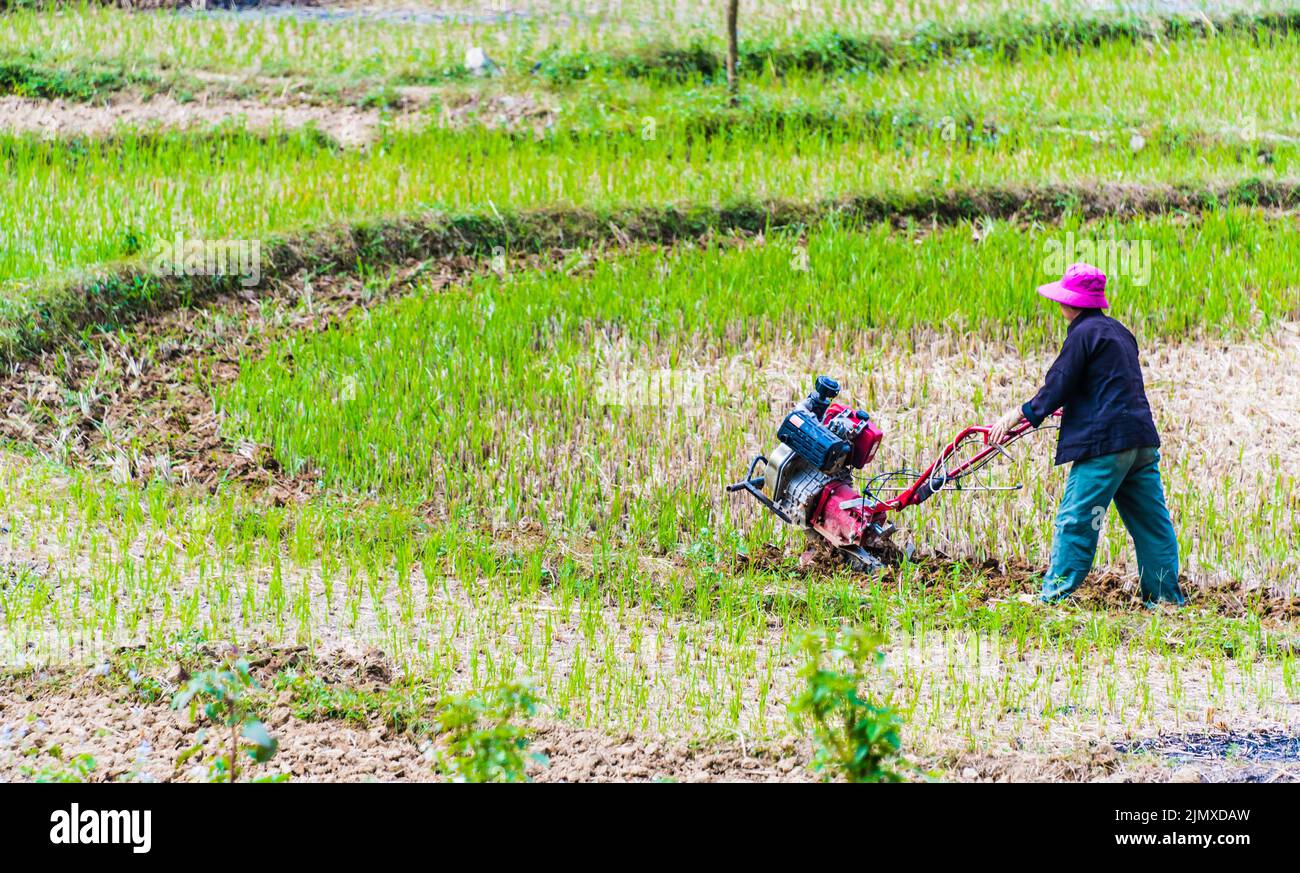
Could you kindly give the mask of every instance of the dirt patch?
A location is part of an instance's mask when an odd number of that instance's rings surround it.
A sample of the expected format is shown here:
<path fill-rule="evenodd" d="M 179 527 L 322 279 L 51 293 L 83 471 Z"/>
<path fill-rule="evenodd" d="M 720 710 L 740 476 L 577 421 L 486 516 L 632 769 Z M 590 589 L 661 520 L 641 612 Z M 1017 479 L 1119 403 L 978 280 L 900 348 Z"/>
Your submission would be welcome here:
<path fill-rule="evenodd" d="M 459 90 L 447 91 L 429 86 L 404 86 L 393 89 L 395 104 L 388 113 L 372 107 L 313 102 L 293 97 L 236 98 L 201 94 L 198 99 L 183 101 L 166 94 L 116 94 L 101 102 L 0 95 L 0 131 L 35 134 L 44 138 L 107 137 L 128 132 L 199 131 L 228 127 L 264 134 L 312 128 L 343 148 L 366 148 L 387 128 L 409 132 L 430 124 L 459 129 L 474 127 L 533 133 L 539 139 L 555 126 L 558 109 L 537 94 L 484 93 Z M 231 89 L 240 82 L 239 77 L 206 73 L 195 76 L 219 91 Z M 264 78 L 254 79 L 258 87 L 283 92 L 286 83 Z M 435 114 L 423 111 L 437 99 L 441 107 Z"/>
<path fill-rule="evenodd" d="M 534 94 L 489 94 L 477 92 L 470 92 L 444 100 L 438 123 L 446 127 L 465 128 L 476 126 L 509 130 L 531 130 L 538 138 L 554 127 L 558 111 L 553 104 Z"/>
<path fill-rule="evenodd" d="M 928 763 L 958 782 L 1300 782 L 1300 737 L 1281 731 L 1260 730 L 1159 736 L 1135 741 L 1109 743 L 1093 741 L 1071 754 L 1046 755 L 1010 750 L 994 754 L 977 752 L 936 759 Z"/>
<path fill-rule="evenodd" d="M 142 705 L 125 694 L 90 689 L 71 694 L 48 695 L 26 700 L 0 694 L 0 773 L 5 780 L 25 780 L 33 777 L 25 769 L 57 768 L 76 755 L 90 755 L 96 762 L 89 781 L 205 781 L 205 761 L 222 752 L 224 737 L 208 736 L 200 742 L 199 726 L 190 722 L 186 713 L 173 711 L 165 702 Z M 252 769 L 251 777 L 288 773 L 297 781 L 414 781 L 434 778 L 419 749 L 407 739 L 385 739 L 382 728 L 369 729 L 340 723 L 303 722 L 290 716 L 287 706 L 273 708 L 267 720 L 268 729 L 281 745 L 272 763 Z M 181 752 L 202 741 L 203 753 L 186 763 L 178 763 Z"/>
<path fill-rule="evenodd" d="M 367 145 L 376 137 L 384 118 L 380 110 L 346 106 L 322 106 L 299 103 L 229 99 L 202 99 L 183 103 L 165 94 L 147 100 L 131 97 L 98 104 L 59 99 L 40 100 L 14 96 L 0 97 L 0 128 L 14 132 L 36 134 L 43 137 L 106 136 L 126 130 L 194 130 L 230 125 L 257 132 L 286 131 L 312 127 L 343 147 L 354 148 Z M 418 120 L 415 116 L 402 115 L 390 120 L 395 124 L 410 126 Z"/>
<path fill-rule="evenodd" d="M 107 679 L 102 669 L 57 672 L 0 680 L 0 780 L 27 780 L 43 769 L 64 769 L 76 756 L 89 755 L 95 762 L 88 781 L 204 781 L 207 759 L 224 753 L 225 736 L 204 736 L 186 713 L 173 711 L 167 702 L 189 673 L 177 665 L 161 683 L 161 699 L 143 703 L 135 685 Z M 758 781 L 808 781 L 808 750 L 790 741 L 773 750 L 755 749 L 742 742 L 697 743 L 604 733 L 543 718 L 537 721 L 531 749 L 548 760 L 531 764 L 528 773 L 537 782 L 677 781 L 682 782 Z M 334 719 L 304 720 L 294 715 L 292 696 L 286 690 L 268 701 L 261 716 L 281 746 L 270 764 L 250 770 L 245 776 L 290 775 L 294 781 L 434 781 L 432 738 L 393 731 L 376 719 L 366 725 Z M 246 651 L 254 675 L 265 689 L 278 671 L 291 667 L 304 669 L 332 684 L 371 690 L 383 689 L 392 679 L 392 667 L 382 653 L 339 651 L 314 659 L 301 647 L 271 647 Z M 192 667 L 198 669 L 223 654 L 218 647 L 203 647 Z M 182 752 L 198 743 L 204 751 L 189 761 L 181 761 Z"/>
<path fill-rule="evenodd" d="M 1103 743 L 1100 747 L 1070 755 L 1040 755 L 1011 752 L 995 755 L 975 753 L 944 759 L 935 766 L 945 781 L 991 783 L 1052 782 L 1150 783 L 1245 782 L 1300 782 L 1300 769 L 1262 766 L 1247 763 L 1221 766 L 1191 765 L 1173 766 L 1143 757 L 1126 756 L 1117 748 Z"/>
<path fill-rule="evenodd" d="M 1162 781 L 1165 774 L 1157 765 L 1130 766 L 1126 778 L 1119 778 L 1125 764 L 1114 747 L 1106 743 L 1094 743 L 1074 753 L 1051 755 L 1014 751 L 995 753 L 974 752 L 942 757 L 926 762 L 928 768 L 947 774 L 952 781 L 969 782 L 1081 782 L 1104 781 Z"/>
<path fill-rule="evenodd" d="M 536 765 L 529 771 L 535 781 L 542 782 L 800 782 L 813 780 L 807 769 L 808 755 L 790 743 L 775 751 L 747 749 L 743 744 L 698 745 L 683 741 L 656 741 L 627 735 L 615 737 L 593 730 L 553 723 L 540 726 L 531 750 L 546 755 L 550 762 L 546 766 Z"/>

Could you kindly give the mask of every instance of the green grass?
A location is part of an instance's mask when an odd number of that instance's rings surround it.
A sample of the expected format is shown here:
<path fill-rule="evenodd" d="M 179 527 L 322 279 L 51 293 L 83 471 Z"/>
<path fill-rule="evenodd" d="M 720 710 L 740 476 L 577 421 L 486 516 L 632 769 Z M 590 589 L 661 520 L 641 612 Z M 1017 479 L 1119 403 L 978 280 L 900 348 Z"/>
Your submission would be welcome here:
<path fill-rule="evenodd" d="M 46 66 L 31 57 L 19 57 L 0 61 L 0 96 L 11 95 L 30 98 L 87 101 L 132 86 L 155 86 L 154 77 L 126 72 L 110 67 L 86 65 L 64 69 Z"/>
<path fill-rule="evenodd" d="M 1251 138 L 1300 134 L 1292 104 L 1300 95 L 1293 71 L 1300 63 L 1300 35 L 1292 33 L 1255 39 L 1231 34 L 1209 39 L 1173 40 L 1158 46 L 1113 42 L 1062 54 L 1031 52 L 1015 58 L 996 57 L 916 71 L 907 70 L 828 77 L 816 74 L 760 75 L 745 83 L 740 110 L 729 111 L 720 89 L 597 80 L 553 100 L 561 109 L 559 123 L 594 134 L 624 128 L 639 130 L 646 117 L 665 130 L 807 123 L 906 127 L 909 122 L 973 121 L 977 129 L 988 121 L 1004 132 L 1065 126 L 1082 134 L 1118 132 L 1130 127 L 1177 130 Z M 489 102 L 484 114 L 496 111 Z"/>
<path fill-rule="evenodd" d="M 1227 37 L 1171 42 L 1158 50 L 1109 44 L 1075 54 L 1067 65 L 1048 57 L 983 62 L 921 73 L 855 76 L 830 81 L 809 75 L 762 79 L 747 88 L 742 108 L 731 111 L 717 87 L 675 88 L 592 82 L 562 101 L 556 129 L 538 142 L 533 132 L 431 130 L 389 134 L 368 152 L 338 150 L 317 133 L 252 134 L 233 129 L 195 133 L 123 133 L 109 140 L 42 141 L 0 134 L 7 197 L 0 201 L 0 284 L 20 285 L 86 267 L 147 255 L 159 238 L 244 239 L 369 218 L 439 210 L 480 213 L 542 206 L 601 207 L 698 203 L 716 205 L 770 197 L 804 202 L 854 194 L 910 194 L 956 187 L 1063 182 L 1206 182 L 1293 176 L 1299 127 L 1287 108 L 1300 98 L 1291 72 L 1300 61 L 1300 40 L 1293 36 L 1254 41 Z"/>
<path fill-rule="evenodd" d="M 114 9 L 73 6 L 57 15 L 27 9 L 11 12 L 0 40 L 0 55 L 37 51 L 44 63 L 61 66 L 107 61 L 154 74 L 177 70 L 214 73 L 248 84 L 259 78 L 301 78 L 306 89 L 328 96 L 331 91 L 432 83 L 466 78 L 463 58 L 466 45 L 481 45 L 512 75 L 563 84 L 595 75 L 681 79 L 718 76 L 722 61 L 722 10 L 705 16 L 692 4 L 645 4 L 643 8 L 583 4 L 564 13 L 508 20 L 411 22 L 357 18 L 330 21 L 300 20 L 292 16 L 163 14 L 140 16 Z M 878 70 L 977 57 L 1014 57 L 1112 41 L 1134 42 L 1202 33 L 1207 27 L 1194 6 L 1180 14 L 1103 14 L 1083 3 L 950 2 L 854 4 L 811 0 L 793 9 L 775 1 L 749 6 L 742 14 L 742 66 L 747 70 Z M 1256 18 L 1262 12 L 1291 9 L 1288 4 L 1247 2 L 1211 5 L 1216 31 L 1294 28 L 1286 12 Z"/>
<path fill-rule="evenodd" d="M 992 142 L 949 141 L 942 129 L 917 128 L 901 140 L 887 127 L 859 139 L 849 136 L 806 137 L 801 130 L 754 132 L 692 145 L 668 131 L 649 142 L 638 137 L 534 140 L 485 131 L 458 133 L 438 130 L 392 135 L 365 154 L 322 147 L 317 136 L 303 135 L 276 142 L 245 135 L 203 140 L 197 155 L 193 138 L 182 135 L 119 138 L 110 144 L 88 142 L 71 149 L 26 138 L 0 137 L 8 193 L 0 205 L 0 230 L 8 242 L 0 253 L 0 282 L 12 285 L 125 258 L 148 256 L 157 241 L 179 234 L 190 239 L 243 239 L 378 216 L 416 214 L 429 210 L 479 213 L 545 206 L 613 207 L 621 205 L 726 204 L 765 199 L 808 201 L 852 195 L 908 195 L 957 187 L 1123 181 L 1139 183 L 1176 182 L 1197 185 L 1255 177 L 1288 178 L 1298 146 L 1278 144 L 1269 165 L 1261 165 L 1253 147 L 1240 143 L 1175 143 L 1134 152 L 1127 141 L 1096 142 L 1035 132 L 1011 133 Z"/>

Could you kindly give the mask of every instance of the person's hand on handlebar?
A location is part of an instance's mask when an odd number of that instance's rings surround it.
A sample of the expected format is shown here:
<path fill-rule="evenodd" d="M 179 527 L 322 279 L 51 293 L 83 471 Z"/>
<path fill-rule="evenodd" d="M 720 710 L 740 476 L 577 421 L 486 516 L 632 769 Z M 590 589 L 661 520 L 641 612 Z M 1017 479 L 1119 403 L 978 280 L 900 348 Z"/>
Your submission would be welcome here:
<path fill-rule="evenodd" d="M 1005 413 L 992 425 L 992 429 L 989 435 L 989 443 L 995 445 L 1001 443 L 1008 431 L 1016 426 L 1023 418 L 1022 408 L 1014 407 Z"/>

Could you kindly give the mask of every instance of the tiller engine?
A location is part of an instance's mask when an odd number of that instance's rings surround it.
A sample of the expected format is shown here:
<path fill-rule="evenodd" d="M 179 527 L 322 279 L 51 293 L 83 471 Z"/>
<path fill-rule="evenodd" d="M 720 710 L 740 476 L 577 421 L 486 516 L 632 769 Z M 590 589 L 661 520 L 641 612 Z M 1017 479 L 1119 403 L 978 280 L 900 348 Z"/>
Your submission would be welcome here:
<path fill-rule="evenodd" d="M 802 527 L 835 548 L 858 569 L 880 568 L 884 558 L 897 552 L 889 540 L 896 529 L 888 514 L 923 503 L 941 490 L 1010 491 L 1021 485 L 964 487 L 963 480 L 999 455 L 1007 455 L 1003 447 L 1034 429 L 1024 419 L 998 444 L 989 443 L 990 426 L 977 425 L 964 428 L 925 471 L 899 470 L 882 473 L 867 480 L 860 489 L 854 482 L 854 473 L 864 469 L 874 458 L 882 440 L 882 432 L 866 411 L 834 402 L 840 391 L 839 383 L 826 375 L 816 378 L 813 392 L 785 416 L 777 432 L 778 446 L 767 456 L 754 456 L 744 480 L 727 486 L 728 492 L 746 491 L 786 523 Z"/>

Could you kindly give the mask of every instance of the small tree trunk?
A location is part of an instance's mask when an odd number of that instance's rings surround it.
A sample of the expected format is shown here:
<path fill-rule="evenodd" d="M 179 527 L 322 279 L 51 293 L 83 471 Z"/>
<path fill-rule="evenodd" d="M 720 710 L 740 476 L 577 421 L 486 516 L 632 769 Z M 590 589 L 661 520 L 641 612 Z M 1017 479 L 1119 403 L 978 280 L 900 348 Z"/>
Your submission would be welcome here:
<path fill-rule="evenodd" d="M 738 106 L 738 78 L 737 74 L 738 56 L 738 37 L 737 32 L 738 0 L 727 0 L 726 24 L 727 32 L 727 47 L 726 68 L 727 82 L 731 105 Z"/>

